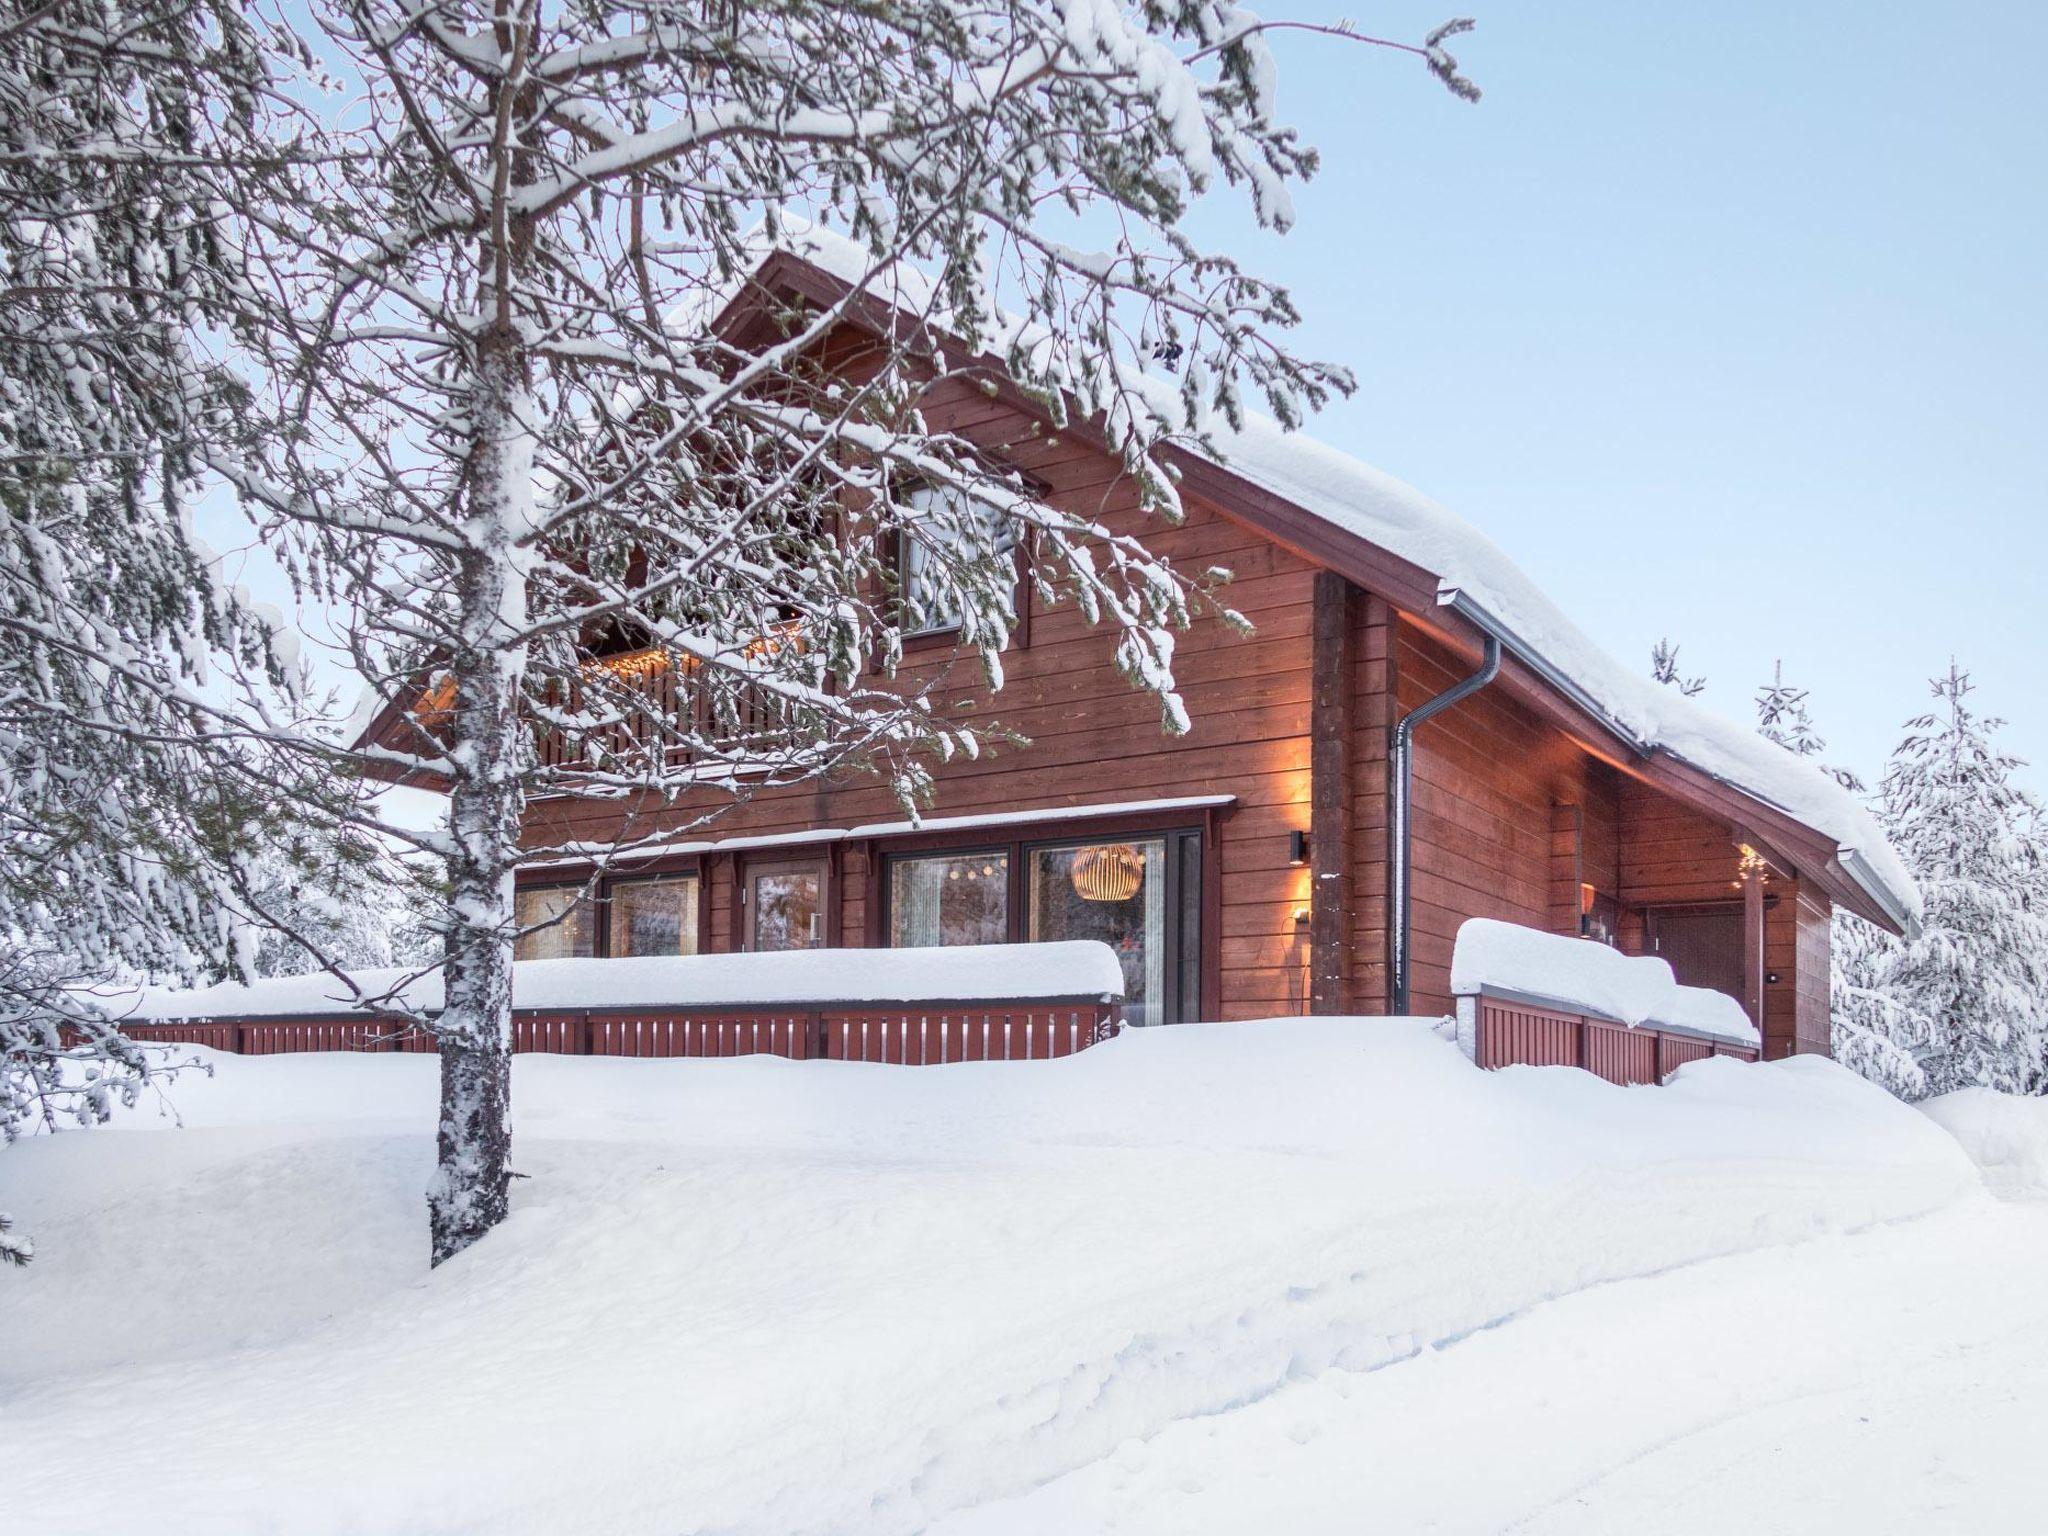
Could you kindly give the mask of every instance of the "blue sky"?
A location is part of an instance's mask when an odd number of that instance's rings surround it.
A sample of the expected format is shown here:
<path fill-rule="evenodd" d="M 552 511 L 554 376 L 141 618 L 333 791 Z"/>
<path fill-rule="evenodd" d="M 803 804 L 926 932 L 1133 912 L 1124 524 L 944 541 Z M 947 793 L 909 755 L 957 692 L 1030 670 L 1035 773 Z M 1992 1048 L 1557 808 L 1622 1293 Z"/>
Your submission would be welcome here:
<path fill-rule="evenodd" d="M 1299 224 L 1287 238 L 1245 238 L 1243 220 L 1220 200 L 1200 229 L 1291 289 L 1305 314 L 1303 349 L 1353 366 L 1362 386 L 1312 430 L 1447 502 L 1495 538 L 1601 643 L 1631 661 L 1667 634 L 1710 683 L 1705 701 L 1741 718 L 1775 658 L 1805 688 L 1833 756 L 1873 775 L 1952 651 L 1975 674 L 1984 708 L 2009 717 L 2006 745 L 2034 762 L 2026 781 L 2048 790 L 2048 609 L 2041 572 L 2048 567 L 2048 285 L 2044 285 L 2048 99 L 2032 78 L 2048 47 L 2048 5 L 1670 4 L 1468 0 L 1291 9 L 1410 41 L 1460 9 L 1480 24 L 1452 47 L 1486 96 L 1477 107 L 1456 102 L 1408 58 L 1302 34 L 1279 39 L 1282 112 L 1323 152 L 1323 173 L 1298 195 Z"/>

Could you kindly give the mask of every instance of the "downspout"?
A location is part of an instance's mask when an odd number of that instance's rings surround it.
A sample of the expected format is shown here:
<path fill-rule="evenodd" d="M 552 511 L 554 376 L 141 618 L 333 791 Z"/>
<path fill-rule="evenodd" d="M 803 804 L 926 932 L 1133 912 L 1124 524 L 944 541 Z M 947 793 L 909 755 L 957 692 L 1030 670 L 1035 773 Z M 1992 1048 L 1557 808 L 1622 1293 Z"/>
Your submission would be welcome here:
<path fill-rule="evenodd" d="M 1396 723 L 1393 739 L 1394 766 L 1391 823 L 1395 847 L 1392 940 L 1391 1014 L 1407 1015 L 1410 999 L 1412 743 L 1416 728 L 1484 688 L 1498 676 L 1501 662 L 1501 641 L 1490 631 L 1484 635 L 1483 656 L 1478 670 L 1410 711 Z"/>

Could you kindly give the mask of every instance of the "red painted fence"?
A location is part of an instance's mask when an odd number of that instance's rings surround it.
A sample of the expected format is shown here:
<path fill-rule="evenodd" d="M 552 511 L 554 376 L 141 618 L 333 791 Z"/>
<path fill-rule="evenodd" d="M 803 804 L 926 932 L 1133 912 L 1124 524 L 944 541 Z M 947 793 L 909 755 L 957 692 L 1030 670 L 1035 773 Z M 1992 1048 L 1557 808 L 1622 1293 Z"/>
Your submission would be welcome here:
<path fill-rule="evenodd" d="M 1489 1070 L 1510 1065 L 1567 1066 L 1583 1068 L 1610 1082 L 1623 1085 L 1660 1083 L 1682 1064 L 1714 1055 L 1753 1062 L 1759 1057 L 1756 1047 L 1650 1026 L 1632 1027 L 1595 1015 L 1563 1012 L 1489 992 L 1460 1001 L 1474 1006 L 1473 1054 L 1478 1066 Z"/>
<path fill-rule="evenodd" d="M 799 1009 L 514 1012 L 514 1051 L 621 1057 L 703 1058 L 769 1054 L 795 1059 L 826 1059 L 909 1065 L 1048 1059 L 1073 1054 L 1118 1032 L 1121 1005 L 1090 1000 L 1028 1003 L 950 1002 L 889 1006 L 869 1004 Z M 384 1022 L 358 1015 L 128 1024 L 123 1030 L 138 1041 L 198 1045 L 247 1055 L 313 1051 L 433 1051 L 432 1036 L 399 1021 Z"/>

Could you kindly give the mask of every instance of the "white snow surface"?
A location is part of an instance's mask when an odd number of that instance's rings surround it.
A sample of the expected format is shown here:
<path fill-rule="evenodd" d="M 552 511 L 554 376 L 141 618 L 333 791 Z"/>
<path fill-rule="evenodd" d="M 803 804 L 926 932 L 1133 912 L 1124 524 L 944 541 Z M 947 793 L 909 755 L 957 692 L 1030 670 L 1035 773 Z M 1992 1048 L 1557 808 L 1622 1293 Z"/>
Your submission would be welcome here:
<path fill-rule="evenodd" d="M 1321 1378 L 1353 1383 L 1613 1282 L 1912 1218 L 1983 1198 L 1975 1169 L 1945 1131 L 1827 1060 L 1695 1063 L 1662 1088 L 1617 1088 L 1578 1071 L 1478 1071 L 1423 1020 L 1311 1019 L 1145 1029 L 1056 1062 L 912 1068 L 751 1058 L 668 1062 L 522 1055 L 514 1065 L 516 1185 L 511 1219 L 476 1247 L 429 1272 L 422 1193 L 431 1165 L 437 1063 L 401 1053 L 212 1058 L 218 1075 L 175 1085 L 186 1129 L 137 1113 L 104 1130 L 32 1138 L 0 1152 L 0 1200 L 39 1244 L 36 1265 L 0 1285 L 0 1392 L 10 1523 L 25 1529 L 215 1533 L 904 1533 L 1047 1484 L 1138 1442 Z M 1472 1454 L 1452 1414 L 1427 1445 L 1446 1479 L 1466 1480 Z M 1665 1389 L 1648 1354 L 1631 1362 L 1638 1397 Z M 1582 1345 L 1598 1343 L 1599 1303 L 1578 1310 Z M 1333 1529 L 1369 1528 L 1372 1503 Z"/>
<path fill-rule="evenodd" d="M 1125 984 L 1114 951 L 1098 940 L 1035 943 L 522 961 L 514 962 L 513 1007 L 555 1010 L 997 1000 L 1026 1001 L 1059 998 L 1121 998 Z M 440 971 L 420 975 L 400 968 L 375 968 L 348 973 L 355 987 L 326 972 L 191 989 L 150 988 L 100 999 L 114 1014 L 138 1022 L 332 1015 L 349 1011 L 360 997 L 431 1013 L 443 1005 Z"/>
<path fill-rule="evenodd" d="M 1929 1099 L 1918 1106 L 1927 1116 L 1952 1134 L 1982 1171 L 1988 1186 L 2007 1198 L 2048 1200 L 2048 1098 L 2005 1093 L 1983 1087 L 1969 1087 Z"/>
<path fill-rule="evenodd" d="M 1462 997 L 1490 988 L 1557 1005 L 1565 1011 L 1595 1014 L 1632 1026 L 1655 1025 L 1754 1044 L 1759 1034 L 1738 1001 L 1720 991 L 1679 985 L 1667 961 L 1655 956 L 1628 956 L 1610 946 L 1491 919 L 1471 919 L 1460 927 L 1453 954 L 1451 992 Z"/>
<path fill-rule="evenodd" d="M 1246 412 L 1241 430 L 1218 418 L 1209 423 L 1206 456 L 1251 483 L 1437 577 L 1441 602 L 1463 593 L 1527 649 L 1593 699 L 1615 727 L 1641 749 L 1666 751 L 1833 839 L 1844 853 L 1861 856 L 1868 874 L 1848 866 L 1876 900 L 1917 920 L 1922 912 L 1919 888 L 1863 804 L 1820 768 L 1610 656 L 1573 623 L 1496 544 L 1455 513 L 1414 488 L 1354 457 L 1256 412 Z M 872 257 L 844 236 L 789 216 L 780 246 L 848 283 L 864 281 L 875 298 L 921 312 L 931 303 L 930 284 L 920 272 L 899 265 L 874 275 Z M 1139 376 L 1125 382 L 1153 393 L 1169 419 L 1178 420 L 1178 396 L 1164 380 Z"/>

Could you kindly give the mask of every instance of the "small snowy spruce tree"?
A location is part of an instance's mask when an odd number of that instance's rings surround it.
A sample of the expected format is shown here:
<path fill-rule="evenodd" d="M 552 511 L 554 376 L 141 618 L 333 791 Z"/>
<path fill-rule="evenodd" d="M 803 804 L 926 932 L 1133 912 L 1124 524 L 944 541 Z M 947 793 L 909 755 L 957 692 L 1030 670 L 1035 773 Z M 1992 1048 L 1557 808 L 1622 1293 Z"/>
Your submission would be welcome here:
<path fill-rule="evenodd" d="M 1061 0 L 778 0 L 733 7 L 678 0 L 310 0 L 321 60 L 347 98 L 285 202 L 250 201 L 271 320 L 260 369 L 292 434 L 237 488 L 308 589 L 346 604 L 356 667 L 401 713 L 403 738 L 365 750 L 382 771 L 431 776 L 450 788 L 446 831 L 413 839 L 446 870 L 443 1098 L 429 1224 L 436 1263 L 470 1245 L 506 1212 L 513 869 L 553 849 L 521 838 L 524 804 L 540 792 L 609 796 L 630 812 L 848 769 L 878 774 L 909 805 L 927 796 L 933 760 L 981 750 L 989 732 L 894 676 L 905 633 L 940 611 L 998 686 L 1017 578 L 1115 631 L 1122 670 L 1159 699 L 1166 730 L 1186 728 L 1172 672 L 1174 636 L 1210 598 L 1205 586 L 1089 516 L 1055 508 L 986 445 L 929 426 L 926 403 L 962 388 L 1036 402 L 1052 430 L 1097 433 L 1120 459 L 1143 506 L 1170 522 L 1179 508 L 1167 454 L 1258 400 L 1290 426 L 1350 380 L 1280 344 L 1296 313 L 1286 293 L 1193 242 L 1185 218 L 1200 193 L 1232 187 L 1266 228 L 1291 225 L 1290 187 L 1316 160 L 1275 114 L 1271 24 L 1225 0 L 1072 5 Z M 749 276 L 777 246 L 819 257 L 838 281 L 802 295 L 749 290 Z M 1443 46 L 1457 22 L 1408 49 L 1460 97 L 1476 96 Z M 741 334 L 719 320 L 750 298 L 755 323 Z"/>
<path fill-rule="evenodd" d="M 1652 674 L 1656 681 L 1677 688 L 1685 697 L 1695 697 L 1703 691 L 1707 680 L 1702 676 L 1685 677 L 1678 670 L 1679 648 L 1664 637 L 1653 646 L 1651 662 Z"/>
<path fill-rule="evenodd" d="M 1881 817 L 1893 842 L 1921 884 L 1926 909 L 1919 938 L 1890 946 L 1872 967 L 1879 992 L 1919 1045 L 1929 1091 L 1937 1093 L 1975 1084 L 2023 1094 L 2048 1090 L 2048 859 L 2044 859 L 2041 805 L 2012 778 L 2022 763 L 1995 744 L 1998 719 L 1979 716 L 1967 701 L 1973 690 L 1968 673 L 1951 664 L 1947 674 L 1932 681 L 1936 708 L 1910 720 L 1880 784 Z"/>

